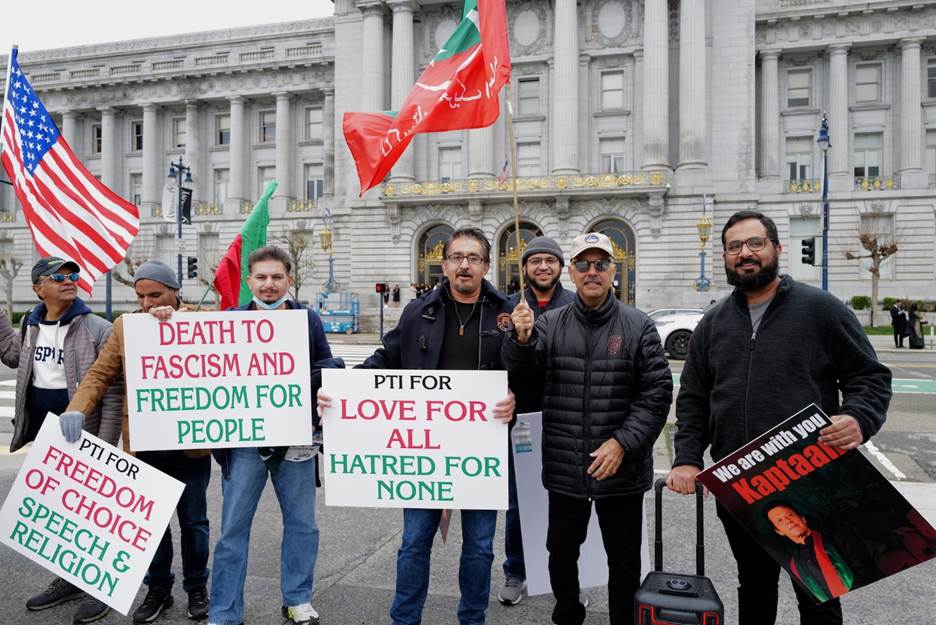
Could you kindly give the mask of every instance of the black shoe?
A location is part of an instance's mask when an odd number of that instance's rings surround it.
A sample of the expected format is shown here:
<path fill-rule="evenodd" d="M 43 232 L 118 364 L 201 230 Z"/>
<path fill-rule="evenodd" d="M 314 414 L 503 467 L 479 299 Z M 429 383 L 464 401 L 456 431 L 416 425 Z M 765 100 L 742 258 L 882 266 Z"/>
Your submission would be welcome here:
<path fill-rule="evenodd" d="M 209 600 L 205 587 L 195 588 L 188 592 L 188 606 L 187 615 L 189 619 L 196 620 L 202 620 L 208 616 L 209 606 Z"/>
<path fill-rule="evenodd" d="M 82 591 L 72 584 L 61 578 L 56 578 L 44 591 L 28 599 L 26 604 L 26 608 L 31 611 L 37 611 L 42 610 L 56 606 L 66 602 L 80 598 L 85 595 Z"/>
<path fill-rule="evenodd" d="M 133 617 L 133 622 L 138 625 L 145 623 L 150 623 L 156 620 L 162 612 L 173 604 L 173 598 L 170 590 L 150 587 L 142 602 L 134 612 Z"/>
<path fill-rule="evenodd" d="M 94 622 L 103 618 L 110 612 L 111 608 L 99 600 L 88 595 L 81 603 L 73 619 L 73 624 L 84 624 Z"/>

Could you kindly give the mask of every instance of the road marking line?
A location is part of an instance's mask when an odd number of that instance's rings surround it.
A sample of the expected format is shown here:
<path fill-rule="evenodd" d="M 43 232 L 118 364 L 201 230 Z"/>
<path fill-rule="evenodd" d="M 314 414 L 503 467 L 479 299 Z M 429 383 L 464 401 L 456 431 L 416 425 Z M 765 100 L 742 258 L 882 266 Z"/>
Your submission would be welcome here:
<path fill-rule="evenodd" d="M 897 480 L 906 480 L 907 476 L 896 467 L 891 461 L 873 442 L 869 440 L 862 445 L 869 453 L 875 457 L 882 466 L 892 473 Z"/>

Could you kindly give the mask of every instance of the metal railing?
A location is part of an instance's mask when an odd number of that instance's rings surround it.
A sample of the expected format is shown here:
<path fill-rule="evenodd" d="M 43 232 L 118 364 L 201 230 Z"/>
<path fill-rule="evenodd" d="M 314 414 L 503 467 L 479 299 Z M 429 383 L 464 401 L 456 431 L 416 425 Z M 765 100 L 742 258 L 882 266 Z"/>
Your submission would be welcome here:
<path fill-rule="evenodd" d="M 641 171 L 624 173 L 585 175 L 561 175 L 525 177 L 514 179 L 498 179 L 494 178 L 419 182 L 402 184 L 386 183 L 383 188 L 383 197 L 414 196 L 429 196 L 453 194 L 499 193 L 511 193 L 515 185 L 519 192 L 583 190 L 590 189 L 615 189 L 635 187 L 660 187 L 665 185 L 667 181 L 664 173 L 660 171 Z"/>
<path fill-rule="evenodd" d="M 855 177 L 854 182 L 854 186 L 855 190 L 868 191 L 876 191 L 900 189 L 900 178 L 897 174 L 892 176 Z"/>
<path fill-rule="evenodd" d="M 798 180 L 786 180 L 786 193 L 816 193 L 821 192 L 821 179 L 800 179 Z"/>

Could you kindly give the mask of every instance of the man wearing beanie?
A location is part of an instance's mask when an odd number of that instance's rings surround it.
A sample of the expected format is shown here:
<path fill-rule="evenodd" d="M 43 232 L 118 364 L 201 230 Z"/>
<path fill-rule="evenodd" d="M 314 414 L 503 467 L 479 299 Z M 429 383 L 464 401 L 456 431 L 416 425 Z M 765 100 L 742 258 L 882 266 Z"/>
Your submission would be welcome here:
<path fill-rule="evenodd" d="M 522 255 L 521 263 L 526 283 L 524 298 L 536 317 L 546 311 L 563 307 L 575 301 L 575 294 L 563 288 L 560 282 L 561 272 L 564 262 L 563 253 L 558 243 L 551 238 L 540 236 L 529 241 Z M 503 605 L 515 605 L 521 601 L 526 579 L 518 504 L 516 482 L 512 454 L 508 454 L 509 506 L 506 516 L 505 541 L 505 560 L 503 566 L 505 582 L 496 595 Z M 517 413 L 534 412 L 541 410 L 542 387 L 536 392 L 524 393 L 519 396 Z M 516 293 L 510 297 L 510 303 L 516 305 L 520 299 L 520 293 Z"/>
<path fill-rule="evenodd" d="M 208 597 L 206 589 L 208 579 L 209 525 L 207 514 L 206 491 L 210 477 L 210 456 L 207 450 L 168 450 L 164 451 L 142 451 L 136 454 L 141 460 L 184 483 L 185 487 L 176 508 L 181 532 L 183 587 L 188 595 L 187 617 L 196 620 L 206 618 L 208 611 Z M 82 381 L 62 418 L 89 414 L 99 402 L 109 386 L 124 374 L 124 337 L 123 318 L 118 318 L 114 324 L 113 333 L 99 356 Z M 162 262 L 152 259 L 140 265 L 132 276 L 139 308 L 136 312 L 147 312 L 161 318 L 183 306 L 179 296 L 180 285 L 175 272 Z M 173 551 L 170 528 L 167 528 L 144 580 L 149 589 L 143 601 L 133 614 L 133 621 L 137 624 L 154 622 L 173 602 L 171 591 L 174 580 L 172 569 Z M 130 453 L 127 404 L 123 401 L 123 437 L 125 450 Z"/>
<path fill-rule="evenodd" d="M 72 443 L 80 438 L 82 429 L 116 446 L 121 432 L 120 408 L 124 393 L 123 380 L 119 377 L 100 390 L 101 407 L 96 404 L 83 414 L 69 416 L 63 413 L 70 399 L 105 345 L 112 331 L 110 323 L 94 315 L 77 294 L 80 267 L 75 262 L 57 257 L 43 257 L 32 268 L 33 289 L 40 301 L 23 319 L 20 333 L 14 330 L 6 314 L 0 310 L 0 358 L 7 366 L 17 369 L 15 424 L 10 450 L 15 451 L 34 440 L 48 413 L 59 414 L 62 433 Z M 73 623 L 89 623 L 105 617 L 111 608 L 61 578 L 56 578 L 46 590 L 30 598 L 25 605 L 29 611 L 39 611 L 76 599 L 82 600 L 73 619 Z"/>

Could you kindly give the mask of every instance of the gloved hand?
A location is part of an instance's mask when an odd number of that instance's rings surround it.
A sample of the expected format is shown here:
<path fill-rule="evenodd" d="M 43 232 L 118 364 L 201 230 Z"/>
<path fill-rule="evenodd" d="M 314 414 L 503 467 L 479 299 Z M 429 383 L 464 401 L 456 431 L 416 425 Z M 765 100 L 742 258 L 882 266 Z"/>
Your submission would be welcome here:
<path fill-rule="evenodd" d="M 68 411 L 60 414 L 60 422 L 62 433 L 65 438 L 68 442 L 75 442 L 80 438 L 82 429 L 85 419 L 85 415 L 79 411 Z"/>

